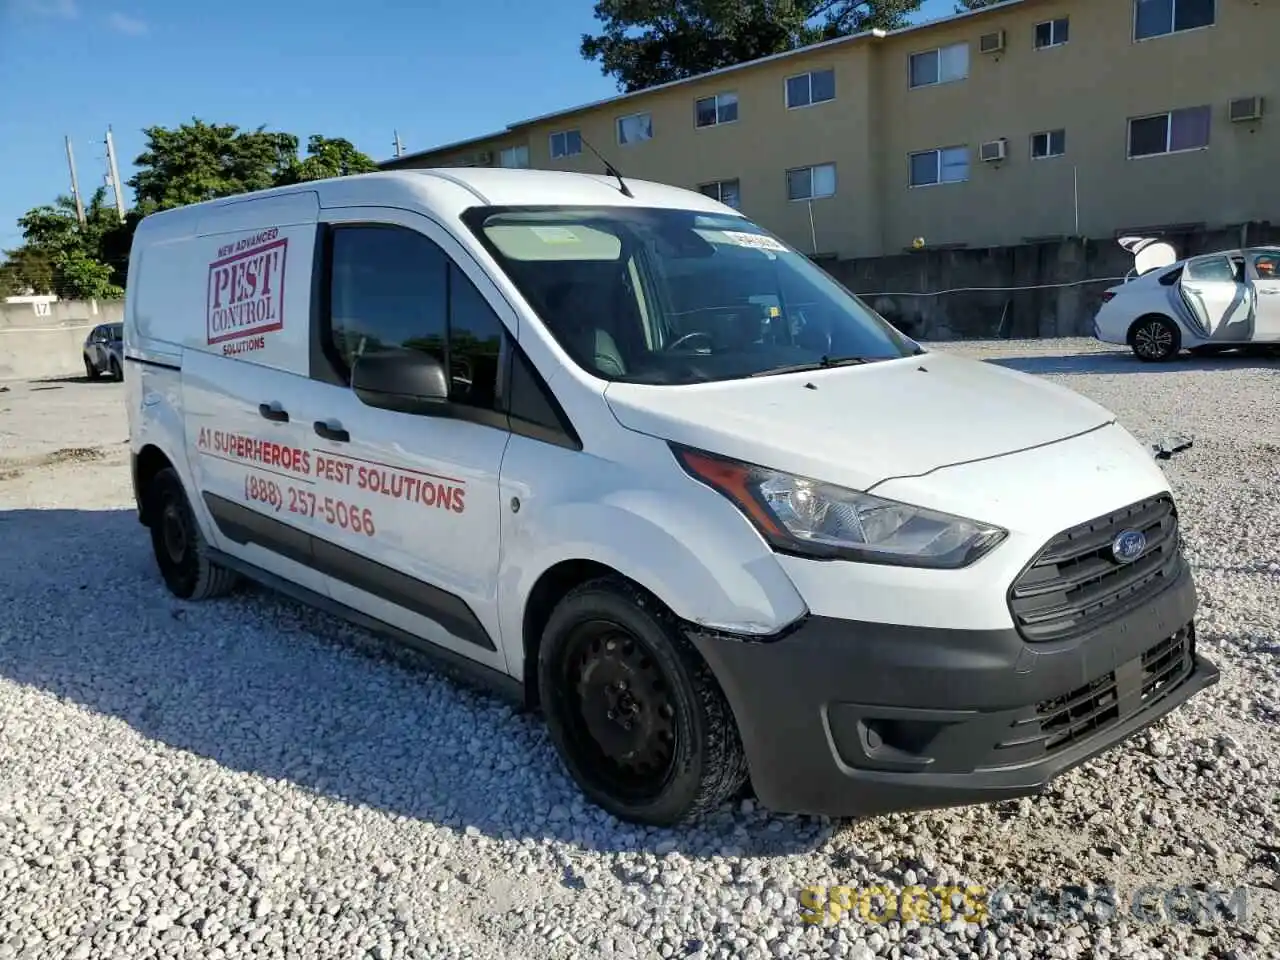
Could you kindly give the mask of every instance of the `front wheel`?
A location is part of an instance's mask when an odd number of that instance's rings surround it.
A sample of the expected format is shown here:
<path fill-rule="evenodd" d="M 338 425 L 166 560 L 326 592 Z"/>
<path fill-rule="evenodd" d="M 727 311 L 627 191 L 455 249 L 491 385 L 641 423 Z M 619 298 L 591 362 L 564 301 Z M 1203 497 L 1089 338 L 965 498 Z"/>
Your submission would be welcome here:
<path fill-rule="evenodd" d="M 194 516 L 179 477 L 171 467 L 160 470 L 148 486 L 146 508 L 155 558 L 164 580 L 170 591 L 180 599 L 201 600 L 223 595 L 233 588 L 237 579 L 235 573 L 212 562 L 208 556 L 209 548 Z"/>
<path fill-rule="evenodd" d="M 119 362 L 114 356 L 110 358 L 109 367 L 111 378 L 116 381 L 121 381 L 123 378 L 123 371 Z"/>
<path fill-rule="evenodd" d="M 1148 316 L 1136 322 L 1130 332 L 1129 341 L 1134 354 L 1143 362 L 1163 362 L 1173 359 L 1178 353 L 1181 347 L 1180 331 L 1172 321 L 1162 316 Z"/>
<path fill-rule="evenodd" d="M 732 712 L 712 674 L 680 630 L 675 617 L 637 587 L 619 578 L 609 577 L 585 583 L 567 594 L 553 611 L 543 635 L 538 664 L 539 693 L 549 732 L 565 767 L 589 799 L 621 820 L 666 827 L 692 819 L 730 799 L 747 780 L 746 759 Z"/>
<path fill-rule="evenodd" d="M 83 359 L 86 377 L 87 379 L 92 380 L 98 378 L 98 370 L 88 355 L 84 355 Z"/>

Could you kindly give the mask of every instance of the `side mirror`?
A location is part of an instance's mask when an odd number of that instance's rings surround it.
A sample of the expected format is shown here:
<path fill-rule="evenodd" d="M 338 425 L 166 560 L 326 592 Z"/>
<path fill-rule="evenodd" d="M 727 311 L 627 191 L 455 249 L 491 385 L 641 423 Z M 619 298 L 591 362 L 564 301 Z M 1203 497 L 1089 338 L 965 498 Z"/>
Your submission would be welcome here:
<path fill-rule="evenodd" d="M 418 351 L 397 351 L 359 356 L 351 371 L 351 387 L 361 401 L 370 406 L 401 412 L 422 415 L 441 415 L 449 394 L 448 379 L 441 360 Z"/>

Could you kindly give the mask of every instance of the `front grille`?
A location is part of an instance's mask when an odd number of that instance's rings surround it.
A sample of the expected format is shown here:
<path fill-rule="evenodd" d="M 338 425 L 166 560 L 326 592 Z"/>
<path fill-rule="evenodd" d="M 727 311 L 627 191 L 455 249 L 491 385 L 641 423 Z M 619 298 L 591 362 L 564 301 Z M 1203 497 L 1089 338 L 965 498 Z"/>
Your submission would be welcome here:
<path fill-rule="evenodd" d="M 1018 752 L 1020 760 L 1029 755 L 1049 755 L 1103 731 L 1121 721 L 1150 708 L 1178 687 L 1192 672 L 1194 659 L 1192 627 L 1186 627 L 1126 663 L 1085 685 L 1036 705 L 1034 714 L 1012 724 L 1013 736 L 998 744 L 997 750 Z"/>
<path fill-rule="evenodd" d="M 1173 502 L 1166 494 L 1148 499 L 1058 534 L 1046 545 L 1009 590 L 1009 607 L 1018 631 L 1030 643 L 1076 638 L 1139 607 L 1176 579 L 1182 563 L 1177 517 Z M 1139 530 L 1147 537 L 1146 551 L 1135 561 L 1120 564 L 1111 554 L 1112 541 L 1124 530 Z"/>

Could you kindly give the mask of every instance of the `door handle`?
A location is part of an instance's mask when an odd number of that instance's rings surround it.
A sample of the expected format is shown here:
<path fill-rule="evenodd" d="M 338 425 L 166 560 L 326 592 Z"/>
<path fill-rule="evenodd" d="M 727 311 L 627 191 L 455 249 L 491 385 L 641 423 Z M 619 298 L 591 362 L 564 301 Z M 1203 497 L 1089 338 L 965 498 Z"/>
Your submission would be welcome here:
<path fill-rule="evenodd" d="M 350 440 L 350 435 L 348 431 L 344 429 L 335 421 L 332 423 L 324 421 L 315 421 L 313 426 L 316 434 L 326 439 L 337 442 L 346 442 Z"/>
<path fill-rule="evenodd" d="M 260 403 L 258 409 L 261 416 L 266 419 L 275 422 L 289 422 L 289 413 L 281 407 L 277 401 L 271 403 Z"/>

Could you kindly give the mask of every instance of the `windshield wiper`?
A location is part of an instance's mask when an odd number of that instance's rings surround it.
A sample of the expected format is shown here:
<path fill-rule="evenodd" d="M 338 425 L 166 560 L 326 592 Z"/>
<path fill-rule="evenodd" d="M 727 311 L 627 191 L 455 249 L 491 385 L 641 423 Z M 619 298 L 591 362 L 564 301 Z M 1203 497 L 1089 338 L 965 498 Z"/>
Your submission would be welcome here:
<path fill-rule="evenodd" d="M 811 362 L 772 368 L 751 374 L 752 377 L 757 377 L 815 370 L 862 364 L 873 362 L 876 358 L 858 356 L 836 357 L 823 356 L 820 360 Z"/>

